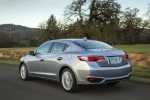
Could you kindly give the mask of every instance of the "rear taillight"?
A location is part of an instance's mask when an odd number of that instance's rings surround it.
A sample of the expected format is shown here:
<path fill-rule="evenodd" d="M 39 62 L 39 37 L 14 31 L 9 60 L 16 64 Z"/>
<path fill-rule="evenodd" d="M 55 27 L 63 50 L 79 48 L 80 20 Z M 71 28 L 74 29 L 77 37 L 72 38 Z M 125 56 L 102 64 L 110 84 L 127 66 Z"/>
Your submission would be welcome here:
<path fill-rule="evenodd" d="M 104 60 L 106 59 L 102 56 L 100 56 L 92 57 L 94 56 L 88 57 L 78 56 L 78 59 L 81 61 L 93 61 Z"/>
<path fill-rule="evenodd" d="M 128 55 L 127 54 L 122 56 L 124 57 L 122 58 L 129 59 Z"/>

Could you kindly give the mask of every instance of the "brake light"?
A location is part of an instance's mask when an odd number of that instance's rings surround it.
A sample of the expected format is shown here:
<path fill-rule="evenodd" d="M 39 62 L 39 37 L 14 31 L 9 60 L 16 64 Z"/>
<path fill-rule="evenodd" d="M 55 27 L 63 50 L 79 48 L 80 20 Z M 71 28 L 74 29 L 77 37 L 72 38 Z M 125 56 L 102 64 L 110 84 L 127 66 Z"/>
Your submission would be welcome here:
<path fill-rule="evenodd" d="M 127 54 L 122 56 L 124 57 L 122 58 L 129 59 L 128 55 Z"/>
<path fill-rule="evenodd" d="M 102 56 L 99 56 L 95 57 L 96 62 L 98 60 L 104 60 L 106 59 Z"/>
<path fill-rule="evenodd" d="M 93 61 L 104 60 L 106 59 L 102 56 L 100 56 L 92 57 L 94 56 L 88 57 L 78 56 L 78 59 L 81 61 Z"/>

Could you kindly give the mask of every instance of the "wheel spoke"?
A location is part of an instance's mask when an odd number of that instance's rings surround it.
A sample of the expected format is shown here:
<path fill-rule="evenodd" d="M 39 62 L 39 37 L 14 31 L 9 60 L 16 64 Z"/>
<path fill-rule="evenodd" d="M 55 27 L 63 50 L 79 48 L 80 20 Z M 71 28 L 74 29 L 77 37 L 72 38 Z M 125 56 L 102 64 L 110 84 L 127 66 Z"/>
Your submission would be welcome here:
<path fill-rule="evenodd" d="M 62 78 L 62 84 L 65 89 L 68 90 L 72 88 L 73 82 L 72 76 L 70 72 L 67 71 L 63 73 Z"/>
<path fill-rule="evenodd" d="M 25 66 L 22 66 L 21 69 L 20 73 L 21 71 L 21 78 L 24 79 L 26 78 L 26 70 Z"/>

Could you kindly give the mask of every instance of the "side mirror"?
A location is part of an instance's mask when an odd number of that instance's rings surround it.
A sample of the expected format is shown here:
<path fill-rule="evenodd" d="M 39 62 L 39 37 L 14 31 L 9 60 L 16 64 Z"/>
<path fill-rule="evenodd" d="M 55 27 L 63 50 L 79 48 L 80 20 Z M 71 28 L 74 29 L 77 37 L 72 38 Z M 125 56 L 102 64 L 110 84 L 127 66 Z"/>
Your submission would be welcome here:
<path fill-rule="evenodd" d="M 35 56 L 35 55 L 34 51 L 29 51 L 29 55 Z"/>

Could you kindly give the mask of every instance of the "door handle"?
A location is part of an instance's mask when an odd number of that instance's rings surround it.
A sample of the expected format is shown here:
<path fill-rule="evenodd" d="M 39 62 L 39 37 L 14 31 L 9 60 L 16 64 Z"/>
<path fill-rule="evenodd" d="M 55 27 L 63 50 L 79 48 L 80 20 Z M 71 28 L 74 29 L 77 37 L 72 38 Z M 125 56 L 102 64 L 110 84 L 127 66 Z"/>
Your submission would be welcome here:
<path fill-rule="evenodd" d="M 44 61 L 44 59 L 40 59 L 40 61 Z"/>
<path fill-rule="evenodd" d="M 59 60 L 59 61 L 63 59 L 62 57 L 58 57 L 57 60 Z"/>

